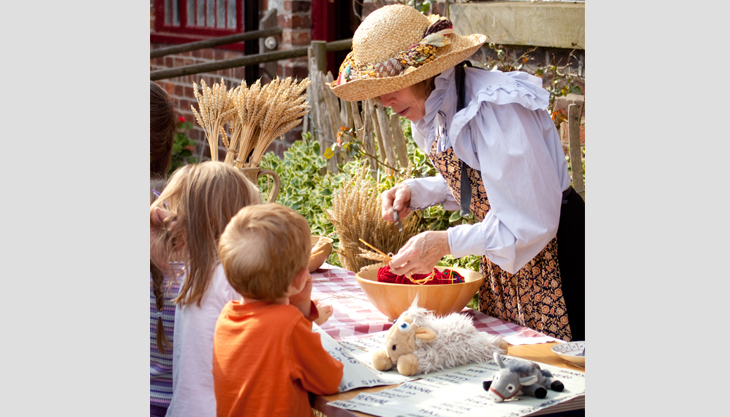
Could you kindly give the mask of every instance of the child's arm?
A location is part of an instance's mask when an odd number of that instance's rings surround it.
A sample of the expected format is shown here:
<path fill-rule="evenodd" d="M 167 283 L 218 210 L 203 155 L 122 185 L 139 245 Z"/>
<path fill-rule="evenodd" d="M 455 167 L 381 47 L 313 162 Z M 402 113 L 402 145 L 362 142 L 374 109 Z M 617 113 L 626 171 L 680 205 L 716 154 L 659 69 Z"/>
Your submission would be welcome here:
<path fill-rule="evenodd" d="M 305 320 L 300 320 L 293 330 L 291 340 L 291 347 L 293 378 L 300 380 L 303 388 L 317 395 L 326 395 L 336 393 L 343 376 L 344 365 L 329 354 L 322 346 L 320 336 L 312 330 Z"/>
<path fill-rule="evenodd" d="M 311 299 L 312 285 L 313 281 L 311 275 L 304 269 L 304 275 L 301 279 L 305 280 L 303 289 L 298 293 L 289 297 L 289 303 L 301 311 L 303 315 L 311 321 L 316 320 L 319 316 L 317 309 Z"/>

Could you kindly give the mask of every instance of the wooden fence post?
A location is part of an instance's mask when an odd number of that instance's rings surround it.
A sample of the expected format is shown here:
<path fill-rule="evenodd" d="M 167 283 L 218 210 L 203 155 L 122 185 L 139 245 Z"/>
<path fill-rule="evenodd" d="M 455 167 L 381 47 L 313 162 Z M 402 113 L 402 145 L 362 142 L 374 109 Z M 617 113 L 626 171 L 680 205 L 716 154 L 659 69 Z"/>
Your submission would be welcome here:
<path fill-rule="evenodd" d="M 326 71 L 326 41 L 311 41 L 311 46 L 313 53 L 314 58 L 316 62 L 316 70 L 323 73 Z"/>
<path fill-rule="evenodd" d="M 379 153 L 379 160 L 382 162 L 387 162 L 387 158 L 383 138 L 380 132 L 380 128 L 378 119 L 375 108 L 376 104 L 375 104 L 373 99 L 367 99 L 367 110 L 369 113 L 369 117 L 373 126 L 373 132 L 377 140 L 378 147 Z M 386 173 L 391 170 L 385 168 Z"/>
<path fill-rule="evenodd" d="M 320 146 L 320 154 L 323 155 L 326 148 L 331 144 L 328 140 L 327 130 L 329 129 L 324 122 L 326 116 L 322 114 L 326 107 L 320 87 L 321 81 L 321 73 L 316 68 L 316 60 L 314 56 L 314 47 L 309 47 L 309 78 L 312 84 L 308 87 L 309 93 L 309 104 L 311 108 L 310 113 L 312 116 L 312 126 L 310 127 L 313 137 L 316 138 Z M 332 163 L 328 159 L 326 168 L 322 169 L 321 175 L 324 175 L 327 170 L 331 170 Z"/>
<path fill-rule="evenodd" d="M 353 128 L 354 124 L 354 118 L 351 107 L 348 102 L 341 98 L 339 98 L 340 108 L 340 117 L 342 121 L 342 126 L 348 129 Z M 342 155 L 344 162 L 348 162 L 350 159 L 346 152 L 342 151 Z"/>
<path fill-rule="evenodd" d="M 369 117 L 369 114 L 365 108 L 366 104 L 367 103 L 363 102 L 363 110 L 361 115 L 357 100 L 349 103 L 351 104 L 355 128 L 357 131 L 357 138 L 363 145 L 365 152 L 370 155 L 376 156 L 374 144 L 372 136 L 372 124 Z M 372 157 L 367 156 L 370 165 L 373 178 L 377 179 L 377 171 L 378 165 L 377 160 Z"/>
<path fill-rule="evenodd" d="M 585 200 L 585 187 L 583 178 L 582 159 L 582 154 L 580 140 L 580 109 L 578 105 L 574 104 L 570 104 L 568 107 L 569 135 L 569 152 L 571 164 L 571 169 L 573 186 L 576 192 Z"/>
<path fill-rule="evenodd" d="M 377 115 L 379 130 L 382 136 L 382 140 L 388 164 L 393 168 L 397 168 L 398 163 L 393 145 L 393 141 L 390 129 L 390 121 L 382 105 L 375 103 L 375 111 Z"/>
<path fill-rule="evenodd" d="M 326 99 L 327 111 L 330 123 L 332 143 L 336 142 L 337 133 L 342 125 L 340 117 L 339 99 L 329 88 L 326 84 L 331 83 L 334 79 L 330 71 L 325 77 L 323 73 L 322 76 L 321 90 Z M 337 149 L 333 158 L 338 163 L 343 163 L 344 159 L 341 150 Z M 338 170 L 335 164 L 335 173 Z"/>
<path fill-rule="evenodd" d="M 400 117 L 397 113 L 393 113 L 390 117 L 390 121 L 391 131 L 393 137 L 393 141 L 397 155 L 399 163 L 401 168 L 407 168 L 409 164 L 406 141 L 400 123 Z"/>

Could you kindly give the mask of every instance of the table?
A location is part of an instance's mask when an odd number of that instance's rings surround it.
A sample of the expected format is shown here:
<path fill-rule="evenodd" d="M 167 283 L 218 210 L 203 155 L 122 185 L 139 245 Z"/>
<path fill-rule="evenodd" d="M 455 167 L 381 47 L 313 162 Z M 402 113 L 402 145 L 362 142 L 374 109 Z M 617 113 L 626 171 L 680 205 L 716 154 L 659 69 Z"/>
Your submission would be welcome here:
<path fill-rule="evenodd" d="M 369 301 L 357 282 L 355 273 L 329 264 L 325 264 L 321 268 L 311 274 L 313 281 L 312 299 L 333 305 L 334 315 L 320 327 L 336 340 L 348 336 L 365 335 L 390 329 L 392 323 L 386 316 L 378 311 Z M 473 309 L 465 308 L 461 313 L 471 317 L 477 329 L 493 335 L 499 335 L 512 345 L 539 344 L 558 340 L 531 329 L 495 318 Z"/>
<path fill-rule="evenodd" d="M 349 336 L 365 335 L 386 330 L 392 326 L 392 322 L 372 305 L 357 283 L 355 273 L 325 263 L 321 268 L 312 273 L 313 283 L 312 299 L 333 305 L 334 315 L 320 327 L 336 340 Z M 501 335 L 509 344 L 508 355 L 522 358 L 563 368 L 585 372 L 584 368 L 563 361 L 550 350 L 558 340 L 531 329 L 497 319 L 475 310 L 466 308 L 461 313 L 471 316 L 477 329 L 495 335 Z M 326 396 L 315 396 L 314 409 L 330 417 L 343 417 L 370 416 L 367 414 L 326 405 L 330 401 L 351 399 L 361 392 L 376 392 L 396 385 L 359 389 Z M 550 414 L 542 412 L 534 415 Z"/>

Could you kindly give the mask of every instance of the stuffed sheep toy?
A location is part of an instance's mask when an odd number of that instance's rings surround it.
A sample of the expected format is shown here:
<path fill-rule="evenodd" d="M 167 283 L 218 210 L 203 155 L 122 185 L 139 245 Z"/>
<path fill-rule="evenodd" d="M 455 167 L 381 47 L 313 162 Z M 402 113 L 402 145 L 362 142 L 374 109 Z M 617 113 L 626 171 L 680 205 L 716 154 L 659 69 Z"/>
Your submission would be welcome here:
<path fill-rule="evenodd" d="M 374 351 L 372 358 L 372 362 L 375 369 L 382 371 L 390 370 L 395 366 L 400 374 L 410 376 L 463 365 L 472 362 L 485 363 L 491 359 L 493 354 L 497 352 L 506 353 L 508 344 L 500 337 L 477 331 L 470 318 L 455 312 L 443 317 L 438 317 L 425 309 L 417 306 L 417 298 L 411 307 L 399 316 L 386 336 L 386 349 Z"/>
<path fill-rule="evenodd" d="M 494 352 L 494 360 L 499 365 L 499 370 L 490 381 L 484 381 L 483 388 L 489 392 L 489 397 L 495 402 L 501 402 L 510 399 L 519 395 L 527 395 L 541 399 L 546 397 L 548 388 L 558 392 L 563 391 L 564 385 L 559 380 L 553 380 L 551 372 L 547 370 L 542 370 L 538 364 L 530 361 L 516 359 L 509 362 L 505 365 L 499 354 Z"/>

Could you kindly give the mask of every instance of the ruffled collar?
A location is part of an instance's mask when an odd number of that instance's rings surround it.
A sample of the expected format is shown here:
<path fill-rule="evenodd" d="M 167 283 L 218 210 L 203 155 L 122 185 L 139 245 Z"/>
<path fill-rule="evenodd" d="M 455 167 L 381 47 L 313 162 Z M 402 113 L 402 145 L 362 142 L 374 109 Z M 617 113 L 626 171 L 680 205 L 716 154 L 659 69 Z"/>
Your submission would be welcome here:
<path fill-rule="evenodd" d="M 426 138 L 426 143 L 422 145 L 427 149 L 430 148 L 431 139 L 429 136 L 432 134 L 436 116 L 441 109 L 445 106 L 454 105 L 456 98 L 456 93 L 453 87 L 453 78 L 454 68 L 452 67 L 444 71 L 437 76 L 434 83 L 435 87 L 429 96 L 425 103 L 425 116 L 421 119 L 412 123 L 412 127 L 417 129 L 422 137 Z"/>

